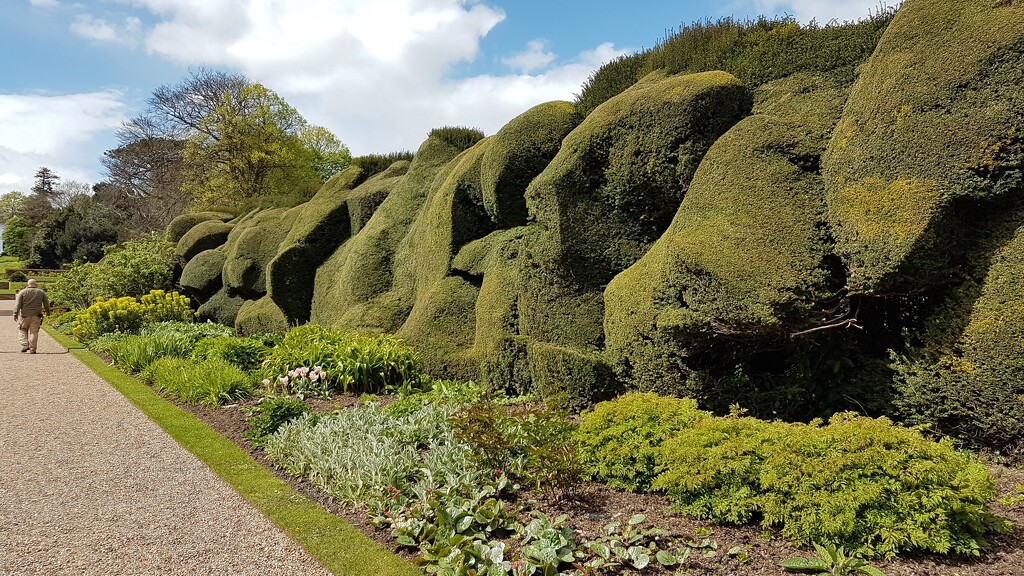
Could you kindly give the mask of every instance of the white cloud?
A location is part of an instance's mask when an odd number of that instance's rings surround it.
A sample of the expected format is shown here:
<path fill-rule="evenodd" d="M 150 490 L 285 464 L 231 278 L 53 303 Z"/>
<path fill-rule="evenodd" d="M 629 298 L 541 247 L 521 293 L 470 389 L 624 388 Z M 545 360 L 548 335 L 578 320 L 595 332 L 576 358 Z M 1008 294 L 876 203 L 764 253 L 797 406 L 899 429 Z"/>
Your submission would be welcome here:
<path fill-rule="evenodd" d="M 527 45 L 527 50 L 509 57 L 503 59 L 502 62 L 506 65 L 515 70 L 526 73 L 545 68 L 553 62 L 556 58 L 555 54 L 546 50 L 546 43 L 542 40 L 532 40 Z"/>
<path fill-rule="evenodd" d="M 122 94 L 116 90 L 68 95 L 0 94 L 0 184 L 12 189 L 27 190 L 32 184 L 32 176 L 39 167 L 47 166 L 63 178 L 92 182 L 98 181 L 100 175 L 79 167 L 96 165 L 96 137 L 118 127 L 125 117 L 125 107 Z"/>
<path fill-rule="evenodd" d="M 450 72 L 458 64 L 472 61 L 479 56 L 481 39 L 506 17 L 500 9 L 478 2 L 463 0 L 278 0 L 126 0 L 154 14 L 160 21 L 147 33 L 146 50 L 185 65 L 232 67 L 278 92 L 312 122 L 327 126 L 356 154 L 417 148 L 431 128 L 451 124 L 475 126 L 490 134 L 533 105 L 554 99 L 571 99 L 596 66 L 620 54 L 610 43 L 561 62 L 542 45 L 530 45 L 525 53 L 509 58 L 520 74 L 452 79 Z"/>
<path fill-rule="evenodd" d="M 833 20 L 840 22 L 855 21 L 877 12 L 879 7 L 879 0 L 739 0 L 734 3 L 734 10 L 742 10 L 746 9 L 754 11 L 749 15 L 768 14 L 781 14 L 785 13 L 794 16 L 799 22 L 806 23 L 816 19 L 819 24 L 826 24 Z M 882 3 L 889 6 L 895 6 L 899 5 L 899 0 L 890 0 Z"/>
<path fill-rule="evenodd" d="M 125 17 L 123 24 L 117 25 L 111 24 L 105 20 L 88 14 L 77 15 L 69 30 L 78 35 L 95 41 L 128 45 L 133 46 L 137 43 L 142 29 L 142 21 L 136 17 Z"/>

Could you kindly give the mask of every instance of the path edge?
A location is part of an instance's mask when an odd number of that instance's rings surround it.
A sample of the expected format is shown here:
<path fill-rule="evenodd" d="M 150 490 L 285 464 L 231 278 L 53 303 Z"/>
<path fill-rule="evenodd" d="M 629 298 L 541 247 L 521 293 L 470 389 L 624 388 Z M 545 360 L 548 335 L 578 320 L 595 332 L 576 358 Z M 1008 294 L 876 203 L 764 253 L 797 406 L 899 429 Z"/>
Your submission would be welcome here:
<path fill-rule="evenodd" d="M 230 440 L 218 433 L 194 416 L 164 399 L 149 387 L 106 363 L 76 340 L 45 324 L 43 329 L 62 346 L 120 393 L 175 440 L 198 458 L 240 495 L 267 517 L 335 576 L 418 576 L 423 573 L 343 520 L 294 490 Z"/>

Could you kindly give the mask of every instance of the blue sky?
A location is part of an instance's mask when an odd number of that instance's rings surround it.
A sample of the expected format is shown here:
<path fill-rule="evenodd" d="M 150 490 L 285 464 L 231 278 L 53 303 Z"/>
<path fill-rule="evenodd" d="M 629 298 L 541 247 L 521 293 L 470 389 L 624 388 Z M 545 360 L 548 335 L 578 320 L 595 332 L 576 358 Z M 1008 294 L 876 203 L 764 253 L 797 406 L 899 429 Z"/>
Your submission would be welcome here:
<path fill-rule="evenodd" d="M 431 128 L 447 125 L 476 126 L 489 135 L 530 106 L 555 99 L 570 100 L 593 70 L 612 58 L 651 46 L 671 28 L 707 17 L 790 14 L 803 22 L 856 19 L 878 8 L 878 0 L 733 0 L 729 2 L 693 1 L 509 0 L 0 0 L 0 192 L 29 189 L 35 169 L 46 165 L 65 178 L 91 183 L 102 180 L 101 153 L 117 144 L 113 132 L 122 121 L 139 113 L 155 87 L 181 82 L 191 67 L 202 66 L 240 72 L 278 92 L 311 122 L 327 127 L 356 154 L 416 149 Z"/>

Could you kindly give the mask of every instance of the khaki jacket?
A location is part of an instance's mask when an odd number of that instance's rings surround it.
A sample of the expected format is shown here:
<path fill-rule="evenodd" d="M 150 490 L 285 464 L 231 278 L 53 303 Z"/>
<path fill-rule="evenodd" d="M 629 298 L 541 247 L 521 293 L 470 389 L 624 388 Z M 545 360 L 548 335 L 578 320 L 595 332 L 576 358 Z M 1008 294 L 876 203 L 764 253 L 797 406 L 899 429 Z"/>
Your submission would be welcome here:
<path fill-rule="evenodd" d="M 44 290 L 37 288 L 29 288 L 27 287 L 18 292 L 14 311 L 15 318 L 23 318 L 37 316 L 42 316 L 43 312 L 50 315 L 50 305 Z"/>

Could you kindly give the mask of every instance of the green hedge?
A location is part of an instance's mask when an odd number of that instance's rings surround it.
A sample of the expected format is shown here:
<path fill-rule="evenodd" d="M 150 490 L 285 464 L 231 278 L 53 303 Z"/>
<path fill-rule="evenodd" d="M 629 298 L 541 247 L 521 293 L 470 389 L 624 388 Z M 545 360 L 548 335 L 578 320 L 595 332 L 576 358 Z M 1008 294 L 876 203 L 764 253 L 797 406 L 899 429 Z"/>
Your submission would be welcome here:
<path fill-rule="evenodd" d="M 202 251 L 218 248 L 226 242 L 234 226 L 216 219 L 211 219 L 199 223 L 187 231 L 177 243 L 175 252 L 176 256 L 186 263 Z"/>

